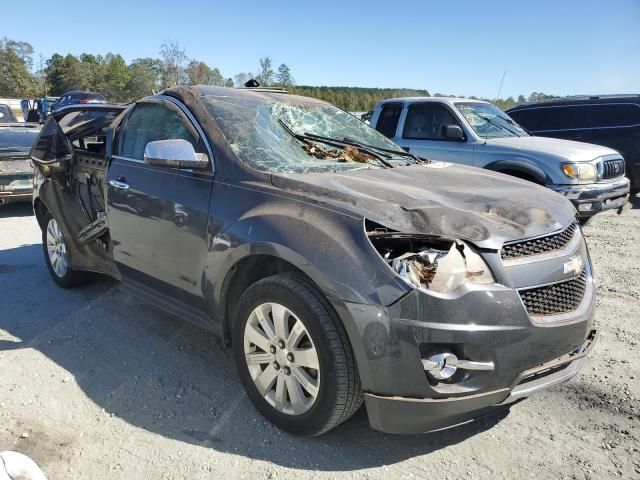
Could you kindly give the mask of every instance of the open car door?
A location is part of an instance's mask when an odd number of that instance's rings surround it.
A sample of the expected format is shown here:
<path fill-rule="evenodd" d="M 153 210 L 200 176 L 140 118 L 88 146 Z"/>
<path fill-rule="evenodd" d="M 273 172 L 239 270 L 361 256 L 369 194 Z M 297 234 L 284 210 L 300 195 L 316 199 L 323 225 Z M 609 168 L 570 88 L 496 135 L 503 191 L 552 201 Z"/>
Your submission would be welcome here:
<path fill-rule="evenodd" d="M 118 105 L 78 105 L 55 112 L 46 122 L 30 153 L 32 160 L 37 171 L 35 185 L 38 190 L 33 209 L 46 209 L 57 219 L 67 244 L 69 261 L 71 268 L 108 274 L 118 279 L 119 275 L 112 260 L 111 243 L 105 216 L 105 196 L 106 152 L 109 140 L 108 127 L 127 107 Z"/>

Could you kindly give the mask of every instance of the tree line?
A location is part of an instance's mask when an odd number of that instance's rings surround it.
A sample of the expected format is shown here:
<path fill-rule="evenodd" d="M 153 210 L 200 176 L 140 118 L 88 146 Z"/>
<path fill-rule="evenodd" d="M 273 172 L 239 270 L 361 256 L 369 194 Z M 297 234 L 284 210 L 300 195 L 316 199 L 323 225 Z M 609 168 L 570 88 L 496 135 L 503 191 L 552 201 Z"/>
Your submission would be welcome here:
<path fill-rule="evenodd" d="M 267 56 L 259 59 L 254 75 L 250 70 L 227 77 L 216 67 L 211 67 L 201 60 L 190 58 L 178 42 L 166 41 L 161 45 L 158 57 L 136 58 L 128 64 L 120 54 L 108 53 L 104 56 L 85 53 L 78 56 L 54 54 L 46 60 L 42 55 L 34 62 L 34 49 L 29 43 L 5 38 L 0 39 L 0 98 L 17 98 L 38 97 L 46 95 L 57 96 L 72 90 L 82 90 L 103 93 L 111 102 L 130 102 L 175 85 L 202 84 L 231 87 L 244 85 L 249 79 L 254 79 L 264 86 L 282 87 L 294 94 L 308 96 L 327 101 L 349 111 L 369 111 L 381 100 L 392 97 L 411 96 L 430 96 L 429 90 L 374 88 L 297 86 L 289 65 L 282 63 L 276 67 L 271 57 Z M 491 99 L 500 108 L 507 109 L 516 104 L 555 97 L 535 91 L 528 97 L 521 95 L 516 98 Z M 436 92 L 435 96 L 445 96 Z"/>

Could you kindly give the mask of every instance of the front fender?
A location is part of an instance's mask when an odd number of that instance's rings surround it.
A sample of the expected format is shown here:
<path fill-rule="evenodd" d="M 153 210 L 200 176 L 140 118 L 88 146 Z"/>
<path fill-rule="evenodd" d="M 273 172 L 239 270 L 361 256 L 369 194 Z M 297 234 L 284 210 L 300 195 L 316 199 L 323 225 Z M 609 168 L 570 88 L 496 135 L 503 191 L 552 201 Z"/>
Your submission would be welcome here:
<path fill-rule="evenodd" d="M 408 292 L 408 288 L 377 257 L 377 253 L 366 237 L 362 220 L 332 212 L 317 207 L 305 206 L 305 214 L 294 216 L 283 213 L 259 214 L 244 217 L 213 239 L 210 257 L 210 268 L 214 268 L 219 272 L 231 272 L 238 263 L 250 256 L 267 255 L 281 259 L 291 264 L 308 276 L 322 291 L 326 296 L 358 304 L 389 305 Z M 218 287 L 214 295 L 219 299 L 224 294 L 223 287 L 225 280 L 212 283 Z"/>
<path fill-rule="evenodd" d="M 496 171 L 514 171 L 523 173 L 533 177 L 535 181 L 543 185 L 546 185 L 553 182 L 546 172 L 530 160 L 526 159 L 506 159 L 502 160 L 494 161 L 484 166 L 485 169 Z"/>

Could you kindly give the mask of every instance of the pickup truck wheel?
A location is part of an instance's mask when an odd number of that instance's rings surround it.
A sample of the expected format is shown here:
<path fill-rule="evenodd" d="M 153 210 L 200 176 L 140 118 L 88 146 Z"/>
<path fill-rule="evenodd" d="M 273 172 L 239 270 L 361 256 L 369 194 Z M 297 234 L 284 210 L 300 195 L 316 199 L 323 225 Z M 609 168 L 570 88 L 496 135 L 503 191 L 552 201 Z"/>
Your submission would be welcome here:
<path fill-rule="evenodd" d="M 593 216 L 585 217 L 579 217 L 579 223 L 581 227 L 588 225 L 593 218 L 595 216 L 591 215 Z"/>
<path fill-rule="evenodd" d="M 46 213 L 43 224 L 44 228 L 42 232 L 42 241 L 45 259 L 50 274 L 57 285 L 63 288 L 69 288 L 76 284 L 80 279 L 82 273 L 71 269 L 69 265 L 66 245 L 63 233 L 56 219 L 52 217 L 50 213 Z"/>
<path fill-rule="evenodd" d="M 262 279 L 247 289 L 241 297 L 232 330 L 233 353 L 242 382 L 252 403 L 261 414 L 281 429 L 296 435 L 311 436 L 322 434 L 349 418 L 362 404 L 362 391 L 353 353 L 343 325 L 327 301 L 316 288 L 299 275 L 281 274 Z"/>

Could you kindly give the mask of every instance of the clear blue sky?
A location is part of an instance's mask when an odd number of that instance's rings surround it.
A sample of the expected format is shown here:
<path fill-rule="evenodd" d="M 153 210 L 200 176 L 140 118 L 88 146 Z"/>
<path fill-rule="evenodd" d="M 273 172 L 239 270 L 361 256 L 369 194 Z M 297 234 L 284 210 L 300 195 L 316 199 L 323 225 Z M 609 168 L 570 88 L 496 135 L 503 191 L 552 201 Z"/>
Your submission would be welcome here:
<path fill-rule="evenodd" d="M 2 36 L 32 43 L 37 53 L 48 57 L 54 53 L 121 53 L 127 61 L 140 57 L 157 57 L 160 45 L 167 39 L 178 41 L 188 56 L 218 67 L 226 78 L 247 70 L 256 73 L 259 56 L 270 55 L 276 64 L 288 63 L 298 84 L 344 86 L 425 88 L 432 92 L 490 97 L 496 96 L 503 71 L 507 71 L 501 97 L 541 91 L 552 94 L 605 93 L 640 93 L 640 0 L 590 0 L 482 1 L 458 0 L 453 2 L 421 0 L 356 2 L 327 0 L 287 2 L 238 0 L 231 2 L 200 0 L 59 1 L 2 1 Z"/>

